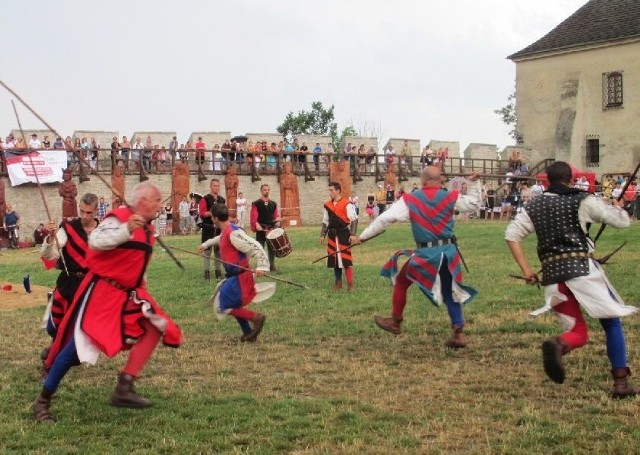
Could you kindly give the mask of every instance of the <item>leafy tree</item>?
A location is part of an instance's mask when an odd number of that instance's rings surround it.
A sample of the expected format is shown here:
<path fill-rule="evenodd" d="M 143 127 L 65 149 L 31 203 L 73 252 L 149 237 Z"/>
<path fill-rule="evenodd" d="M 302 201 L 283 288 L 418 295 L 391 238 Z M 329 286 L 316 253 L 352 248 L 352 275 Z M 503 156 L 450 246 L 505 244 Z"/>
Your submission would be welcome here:
<path fill-rule="evenodd" d="M 500 109 L 494 110 L 494 113 L 497 114 L 506 125 L 511 127 L 509 133 L 510 136 L 515 140 L 517 140 L 517 122 L 516 99 L 516 95 L 515 90 L 510 94 L 507 100 L 507 105 Z"/>
<path fill-rule="evenodd" d="M 339 153 L 343 144 L 345 137 L 358 135 L 355 129 L 352 125 L 347 126 L 339 134 L 337 124 L 334 120 L 334 104 L 327 108 L 324 107 L 322 102 L 318 101 L 314 101 L 311 105 L 311 111 L 300 110 L 296 115 L 291 111 L 287 114 L 283 122 L 275 129 L 286 138 L 292 139 L 301 134 L 323 135 L 327 135 L 331 136 L 334 150 Z"/>

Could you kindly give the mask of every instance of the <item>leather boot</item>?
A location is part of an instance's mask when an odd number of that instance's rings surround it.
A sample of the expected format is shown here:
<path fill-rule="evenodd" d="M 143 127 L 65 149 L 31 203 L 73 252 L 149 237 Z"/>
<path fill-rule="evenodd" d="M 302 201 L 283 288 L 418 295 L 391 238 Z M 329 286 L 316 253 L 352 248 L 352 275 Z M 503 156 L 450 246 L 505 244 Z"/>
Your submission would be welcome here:
<path fill-rule="evenodd" d="M 40 423 L 44 423 L 48 424 L 55 423 L 55 419 L 53 417 L 50 412 L 51 400 L 53 394 L 49 392 L 43 388 L 43 389 L 37 398 L 32 405 L 32 411 L 34 415 L 35 420 Z"/>
<path fill-rule="evenodd" d="M 401 333 L 401 325 L 403 318 L 401 317 L 393 316 L 389 318 L 384 318 L 379 316 L 375 316 L 374 320 L 377 326 L 384 330 L 392 333 L 397 335 Z"/>
<path fill-rule="evenodd" d="M 453 335 L 445 342 L 445 346 L 449 348 L 455 349 L 459 349 L 467 346 L 466 338 L 463 331 L 463 326 L 459 326 L 453 325 L 452 327 L 453 331 Z"/>
<path fill-rule="evenodd" d="M 118 377 L 118 382 L 112 394 L 110 402 L 111 406 L 130 408 L 144 408 L 152 406 L 152 403 L 148 400 L 141 397 L 135 392 L 133 385 L 135 379 L 131 374 L 121 373 Z"/>
<path fill-rule="evenodd" d="M 334 290 L 337 291 L 341 289 L 342 289 L 343 285 L 342 281 L 340 280 L 336 280 L 334 284 Z"/>
<path fill-rule="evenodd" d="M 262 330 L 264 323 L 266 319 L 265 315 L 258 312 L 254 318 L 253 327 L 250 333 L 246 336 L 244 341 L 251 342 L 255 342 L 258 336 Z"/>
<path fill-rule="evenodd" d="M 206 281 L 210 281 L 210 272 L 209 270 L 205 270 L 204 273 L 204 278 Z"/>
<path fill-rule="evenodd" d="M 612 375 L 614 380 L 614 385 L 612 394 L 612 398 L 617 399 L 622 399 L 635 396 L 640 393 L 640 389 L 634 387 L 629 384 L 626 378 L 631 375 L 631 370 L 627 367 L 625 368 L 616 368 L 611 370 Z"/>
<path fill-rule="evenodd" d="M 564 382 L 566 374 L 562 358 L 564 354 L 568 353 L 570 349 L 566 342 L 559 337 L 553 337 L 544 341 L 542 345 L 543 359 L 543 364 L 545 372 L 551 380 L 559 384 Z"/>
<path fill-rule="evenodd" d="M 347 283 L 347 291 L 350 292 L 354 289 L 354 282 L 352 281 Z"/>
<path fill-rule="evenodd" d="M 222 277 L 221 271 L 219 270 L 215 270 L 215 276 L 217 280 L 220 280 Z"/>

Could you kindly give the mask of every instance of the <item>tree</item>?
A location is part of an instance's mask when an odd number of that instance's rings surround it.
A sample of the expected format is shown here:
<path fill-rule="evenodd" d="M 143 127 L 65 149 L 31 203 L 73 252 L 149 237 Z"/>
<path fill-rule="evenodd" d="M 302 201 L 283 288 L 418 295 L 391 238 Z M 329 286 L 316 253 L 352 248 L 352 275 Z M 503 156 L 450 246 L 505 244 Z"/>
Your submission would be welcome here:
<path fill-rule="evenodd" d="M 509 95 L 507 105 L 498 110 L 494 110 L 494 113 L 501 117 L 501 119 L 506 125 L 511 127 L 509 134 L 516 141 L 518 134 L 516 129 L 517 125 L 516 94 L 514 89 L 513 93 Z"/>
<path fill-rule="evenodd" d="M 292 139 L 301 134 L 324 135 L 330 135 L 332 139 L 332 145 L 337 154 L 341 149 L 345 137 L 350 136 L 354 136 L 358 133 L 352 125 L 347 126 L 339 134 L 337 124 L 334 120 L 334 104 L 326 109 L 321 101 L 314 101 L 311 105 L 311 111 L 300 110 L 296 115 L 291 110 L 286 116 L 283 122 L 275 129 L 286 138 Z"/>

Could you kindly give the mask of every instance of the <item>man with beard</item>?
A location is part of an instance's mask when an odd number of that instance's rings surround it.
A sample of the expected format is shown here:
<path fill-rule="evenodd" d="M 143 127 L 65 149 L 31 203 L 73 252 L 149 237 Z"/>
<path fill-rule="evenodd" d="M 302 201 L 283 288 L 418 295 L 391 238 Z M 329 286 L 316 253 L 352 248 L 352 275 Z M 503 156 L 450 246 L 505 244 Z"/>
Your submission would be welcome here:
<path fill-rule="evenodd" d="M 261 198 L 252 203 L 250 218 L 250 226 L 252 231 L 256 233 L 256 239 L 264 249 L 266 241 L 266 237 L 269 231 L 279 226 L 281 220 L 279 211 L 276 202 L 269 198 L 270 187 L 267 183 L 260 186 Z M 267 244 L 267 249 L 270 266 L 270 271 L 276 272 L 275 262 L 275 253 L 269 244 Z"/>

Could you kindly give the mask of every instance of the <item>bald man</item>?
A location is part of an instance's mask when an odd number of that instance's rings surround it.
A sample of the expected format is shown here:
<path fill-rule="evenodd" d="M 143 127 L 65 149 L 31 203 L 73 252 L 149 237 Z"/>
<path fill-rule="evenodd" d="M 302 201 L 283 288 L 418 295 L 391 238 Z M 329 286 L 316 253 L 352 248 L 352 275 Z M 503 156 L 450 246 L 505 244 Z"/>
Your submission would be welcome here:
<path fill-rule="evenodd" d="M 451 323 L 453 334 L 445 343 L 447 347 L 455 349 L 466 347 L 466 339 L 463 331 L 464 323 L 462 307 L 476 296 L 477 291 L 470 287 L 462 284 L 461 259 L 454 241 L 454 215 L 456 211 L 463 213 L 477 211 L 480 205 L 480 187 L 478 173 L 471 174 L 467 183 L 468 195 L 462 195 L 457 191 L 443 190 L 444 178 L 439 167 L 427 166 L 421 174 L 422 189 L 411 193 L 406 193 L 365 229 L 359 237 L 353 236 L 351 240 L 352 244 L 361 243 L 384 231 L 390 224 L 400 221 L 410 221 L 416 249 L 399 251 L 384 265 L 381 274 L 391 279 L 393 284 L 392 315 L 388 318 L 376 316 L 373 321 L 382 329 L 395 334 L 400 334 L 408 288 L 415 283 L 425 295 L 434 305 L 439 306 L 444 302 L 447 308 Z M 408 256 L 409 260 L 398 271 L 398 260 L 403 256 Z"/>
<path fill-rule="evenodd" d="M 182 341 L 181 330 L 162 310 L 149 293 L 146 286 L 145 273 L 152 251 L 154 240 L 152 222 L 162 205 L 162 199 L 159 188 L 148 180 L 133 187 L 131 206 L 122 206 L 112 211 L 89 235 L 89 250 L 86 257 L 88 271 L 79 287 L 71 306 L 65 314 L 45 364 L 49 371 L 40 394 L 32 406 L 36 422 L 51 423 L 55 421 L 50 412 L 51 399 L 68 370 L 81 362 L 95 364 L 101 352 L 111 358 L 123 350 L 130 350 L 128 361 L 118 377 L 118 383 L 111 397 L 110 404 L 117 407 L 142 408 L 151 406 L 151 402 L 139 396 L 133 388 L 134 381 L 141 373 L 160 340 L 167 346 L 178 347 Z"/>

